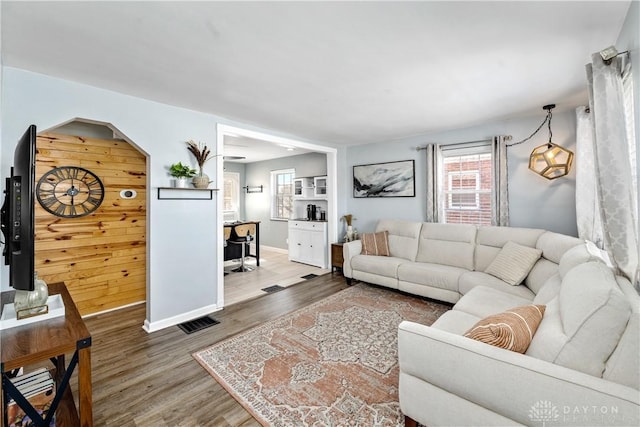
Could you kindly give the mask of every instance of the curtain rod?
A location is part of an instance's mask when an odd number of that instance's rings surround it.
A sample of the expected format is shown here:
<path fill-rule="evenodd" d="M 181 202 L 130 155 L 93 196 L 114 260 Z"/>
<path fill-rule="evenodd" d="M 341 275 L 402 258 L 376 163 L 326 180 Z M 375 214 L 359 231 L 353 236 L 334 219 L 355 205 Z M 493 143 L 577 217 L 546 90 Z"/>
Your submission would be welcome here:
<path fill-rule="evenodd" d="M 480 140 L 461 142 L 449 144 L 442 144 L 443 147 L 454 147 L 460 145 L 467 145 L 477 143 L 482 143 L 491 142 L 494 140 L 491 138 L 489 139 Z M 417 149 L 415 150 L 419 151 L 427 149 L 427 146 L 419 146 L 415 148 Z M 507 135 L 504 137 L 507 141 L 512 139 L 512 135 Z"/>

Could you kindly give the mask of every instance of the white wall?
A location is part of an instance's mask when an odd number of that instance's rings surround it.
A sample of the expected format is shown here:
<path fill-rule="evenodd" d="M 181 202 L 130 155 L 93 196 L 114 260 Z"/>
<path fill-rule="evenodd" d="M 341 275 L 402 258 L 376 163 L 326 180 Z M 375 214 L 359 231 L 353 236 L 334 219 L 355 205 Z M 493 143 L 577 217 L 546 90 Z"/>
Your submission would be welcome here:
<path fill-rule="evenodd" d="M 393 218 L 417 221 L 424 221 L 426 209 L 425 187 L 426 173 L 426 163 L 424 151 L 416 152 L 416 147 L 431 143 L 444 144 L 487 139 L 495 135 L 512 135 L 515 142 L 529 136 L 543 121 L 546 114 L 541 105 L 540 116 L 532 118 L 488 123 L 480 126 L 407 139 L 403 141 L 351 147 L 347 149 L 347 173 L 346 180 L 349 193 L 345 195 L 347 201 L 345 211 L 339 211 L 339 216 L 349 212 L 357 218 L 352 225 L 360 232 L 372 231 L 379 218 Z M 510 208 L 510 226 L 540 228 L 577 236 L 575 208 L 575 170 L 571 171 L 568 176 L 549 181 L 528 170 L 528 158 L 533 148 L 546 142 L 548 138 L 546 125 L 536 136 L 526 143 L 510 148 L 508 154 Z M 355 165 L 415 159 L 416 175 L 416 198 L 377 198 L 355 199 L 352 195 L 352 167 Z M 552 122 L 553 142 L 575 151 L 575 118 L 573 110 L 563 113 L 554 112 Z"/>
<path fill-rule="evenodd" d="M 288 227 L 287 221 L 277 220 L 271 220 L 271 202 L 272 198 L 271 177 L 271 171 L 286 169 L 295 169 L 296 177 L 323 176 L 327 174 L 327 156 L 323 153 L 308 153 L 252 163 L 246 164 L 246 184 L 252 186 L 263 185 L 265 190 L 261 193 L 255 193 L 243 194 L 245 198 L 245 219 L 261 221 L 260 228 L 261 244 L 276 248 L 287 249 Z"/>
<path fill-rule="evenodd" d="M 215 201 L 157 200 L 156 187 L 169 185 L 169 177 L 166 171 L 167 166 L 179 160 L 193 162 L 184 144 L 184 140 L 195 139 L 215 146 L 215 119 L 209 115 L 153 102 L 21 70 L 5 67 L 3 81 L 2 176 L 8 175 L 15 143 L 30 123 L 36 124 L 41 131 L 76 117 L 111 123 L 149 154 L 148 167 L 149 174 L 148 227 L 147 242 L 148 246 L 147 329 L 152 330 L 185 320 L 200 312 L 212 312 L 216 307 L 216 282 L 215 260 L 218 256 Z M 2 268 L 2 288 L 7 290 L 7 268 Z"/>
<path fill-rule="evenodd" d="M 222 244 L 217 225 L 223 221 L 217 218 L 217 194 L 212 201 L 157 200 L 157 186 L 169 186 L 168 166 L 177 161 L 188 162 L 195 167 L 195 161 L 185 148 L 184 140 L 192 139 L 204 142 L 213 147 L 222 147 L 217 141 L 217 126 L 222 124 L 280 138 L 291 138 L 291 135 L 274 132 L 207 114 L 163 104 L 56 78 L 9 67 L 2 68 L 0 119 L 4 125 L 0 132 L 0 175 L 8 176 L 16 142 L 30 124 L 35 124 L 42 131 L 75 118 L 111 123 L 148 155 L 148 195 L 147 254 L 147 316 L 144 329 L 152 331 L 213 312 L 221 307 L 222 273 L 216 262 Z M 222 168 L 222 162 L 209 161 L 205 167 L 207 175 L 218 178 L 217 164 Z M 0 289 L 8 289 L 8 268 L 0 265 Z M 328 144 L 293 137 L 310 148 Z"/>

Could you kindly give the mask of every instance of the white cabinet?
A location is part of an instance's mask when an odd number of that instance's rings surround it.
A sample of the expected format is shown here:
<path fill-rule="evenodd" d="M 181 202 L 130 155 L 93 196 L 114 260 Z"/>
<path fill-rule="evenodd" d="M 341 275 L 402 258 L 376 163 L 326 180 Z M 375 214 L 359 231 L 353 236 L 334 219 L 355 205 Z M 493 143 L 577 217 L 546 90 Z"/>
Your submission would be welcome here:
<path fill-rule="evenodd" d="M 295 221 L 293 220 L 288 222 L 288 257 L 290 261 L 295 261 L 324 268 L 327 266 L 327 223 L 315 221 Z"/>

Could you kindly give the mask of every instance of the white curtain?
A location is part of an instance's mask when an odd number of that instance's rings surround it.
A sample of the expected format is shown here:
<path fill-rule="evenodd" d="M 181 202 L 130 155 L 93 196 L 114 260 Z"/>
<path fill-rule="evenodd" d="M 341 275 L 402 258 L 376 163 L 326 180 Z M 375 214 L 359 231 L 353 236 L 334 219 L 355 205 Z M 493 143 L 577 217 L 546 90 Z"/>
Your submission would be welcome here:
<path fill-rule="evenodd" d="M 592 241 L 600 248 L 604 247 L 603 227 L 600 212 L 600 202 L 595 171 L 595 147 L 590 113 L 588 108 L 578 107 L 576 111 L 577 128 L 576 133 L 576 151 L 575 155 L 576 171 L 576 206 L 578 234 L 580 238 Z"/>
<path fill-rule="evenodd" d="M 621 273 L 635 283 L 638 264 L 638 248 L 636 228 L 636 196 L 630 159 L 635 155 L 635 146 L 632 153 L 629 148 L 636 143 L 628 140 L 627 126 L 623 98 L 622 69 L 623 58 L 617 57 L 608 65 L 604 63 L 599 53 L 592 54 L 592 64 L 587 64 L 587 74 L 589 85 L 589 113 L 578 110 L 577 149 L 576 168 L 577 172 L 576 191 L 576 206 L 579 236 L 601 244 Z"/>
<path fill-rule="evenodd" d="M 425 147 L 426 155 L 426 221 L 435 223 L 439 222 L 439 207 L 438 198 L 439 194 L 438 185 L 438 174 L 439 146 L 436 144 L 429 144 Z"/>
<path fill-rule="evenodd" d="M 492 224 L 500 226 L 509 226 L 509 221 L 508 181 L 507 156 L 507 146 L 504 136 L 497 136 L 492 139 L 493 183 L 492 218 Z"/>

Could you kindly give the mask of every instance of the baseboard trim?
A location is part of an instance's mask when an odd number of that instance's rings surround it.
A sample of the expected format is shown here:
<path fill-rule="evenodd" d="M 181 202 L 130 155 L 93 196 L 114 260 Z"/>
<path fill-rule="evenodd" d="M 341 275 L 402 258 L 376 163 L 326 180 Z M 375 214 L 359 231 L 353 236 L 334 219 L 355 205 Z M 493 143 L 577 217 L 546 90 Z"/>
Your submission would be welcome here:
<path fill-rule="evenodd" d="M 84 319 L 99 315 L 108 313 L 131 307 L 142 304 L 146 303 L 146 300 L 136 302 L 117 307 L 101 311 L 100 312 L 92 313 L 81 316 Z"/>
<path fill-rule="evenodd" d="M 147 319 L 145 319 L 142 329 L 149 333 L 155 332 L 165 328 L 177 325 L 181 323 L 195 319 L 221 310 L 215 303 L 198 309 L 162 320 L 151 322 Z"/>
<path fill-rule="evenodd" d="M 267 249 L 267 250 L 275 252 L 284 254 L 288 254 L 288 249 L 279 248 L 275 247 L 266 246 L 264 245 L 260 245 L 261 247 L 261 249 Z"/>

